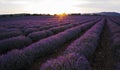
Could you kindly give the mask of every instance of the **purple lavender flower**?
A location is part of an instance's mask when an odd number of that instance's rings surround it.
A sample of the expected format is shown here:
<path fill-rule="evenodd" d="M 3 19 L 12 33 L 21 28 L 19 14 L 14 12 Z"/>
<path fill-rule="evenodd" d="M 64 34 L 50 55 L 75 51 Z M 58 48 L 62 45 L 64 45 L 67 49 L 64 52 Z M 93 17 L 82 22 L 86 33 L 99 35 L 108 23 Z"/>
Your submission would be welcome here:
<path fill-rule="evenodd" d="M 17 49 L 22 48 L 32 43 L 32 40 L 30 38 L 23 36 L 17 36 L 19 37 L 14 37 L 3 40 L 0 40 L 0 53 L 3 53 L 11 50 L 17 48 Z"/>

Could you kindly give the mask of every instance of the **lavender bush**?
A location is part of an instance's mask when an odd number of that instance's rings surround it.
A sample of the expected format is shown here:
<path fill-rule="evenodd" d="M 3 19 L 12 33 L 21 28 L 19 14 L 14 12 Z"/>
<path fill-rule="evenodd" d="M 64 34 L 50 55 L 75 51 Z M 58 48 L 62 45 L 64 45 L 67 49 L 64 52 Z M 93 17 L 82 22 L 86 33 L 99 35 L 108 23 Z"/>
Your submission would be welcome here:
<path fill-rule="evenodd" d="M 69 28 L 73 27 L 74 24 L 71 24 L 62 26 L 52 28 L 48 29 L 53 32 L 55 34 L 59 32 L 61 32 Z"/>
<path fill-rule="evenodd" d="M 20 29 L 14 28 L 10 28 L 0 27 L 0 33 L 3 33 L 15 31 L 18 32 L 16 31 L 20 32 Z"/>
<path fill-rule="evenodd" d="M 13 49 L 18 48 L 22 48 L 32 43 L 31 39 L 24 36 L 17 36 L 19 37 L 14 37 L 3 40 L 0 41 L 0 53 L 6 52 Z"/>
<path fill-rule="evenodd" d="M 34 32 L 29 34 L 28 37 L 30 37 L 33 41 L 37 41 L 44 38 L 49 36 L 54 34 L 49 30 L 42 30 L 44 31 L 40 31 Z"/>
<path fill-rule="evenodd" d="M 109 20 L 107 20 L 108 22 L 109 31 L 111 32 L 111 36 L 113 43 L 112 42 L 112 47 L 110 47 L 114 50 L 119 49 L 120 43 L 119 44 L 120 40 L 120 26 L 119 26 L 115 23 Z"/>
<path fill-rule="evenodd" d="M 39 31 L 39 29 L 37 28 L 27 28 L 23 30 L 24 34 L 27 35 L 30 33 L 37 31 Z"/>
<path fill-rule="evenodd" d="M 44 38 L 52 35 L 58 33 L 67 29 L 71 27 L 73 27 L 72 23 L 71 25 L 62 26 L 50 28 L 49 30 L 46 30 L 34 32 L 29 34 L 28 37 L 30 37 L 33 41 L 37 41 Z"/>
<path fill-rule="evenodd" d="M 12 31 L 8 32 L 0 33 L 0 40 L 6 39 L 11 37 L 18 36 L 24 34 L 20 31 Z"/>
<path fill-rule="evenodd" d="M 49 60 L 44 64 L 41 66 L 40 70 L 91 70 L 90 64 L 89 63 L 85 57 L 81 55 L 79 55 L 75 53 L 71 53 L 61 56 L 57 57 L 59 58 Z"/>

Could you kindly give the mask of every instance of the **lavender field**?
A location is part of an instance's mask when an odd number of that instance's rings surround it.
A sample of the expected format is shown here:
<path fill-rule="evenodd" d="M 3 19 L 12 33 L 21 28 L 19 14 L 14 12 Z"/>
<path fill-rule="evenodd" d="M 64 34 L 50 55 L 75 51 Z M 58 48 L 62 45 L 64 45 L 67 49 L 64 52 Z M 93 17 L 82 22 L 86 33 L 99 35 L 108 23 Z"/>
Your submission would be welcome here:
<path fill-rule="evenodd" d="M 120 70 L 120 17 L 114 16 L 76 16 L 71 15 L 73 16 L 68 15 L 70 16 L 65 16 L 64 18 L 60 18 L 56 16 L 22 16 L 4 17 L 0 17 L 0 70 Z"/>

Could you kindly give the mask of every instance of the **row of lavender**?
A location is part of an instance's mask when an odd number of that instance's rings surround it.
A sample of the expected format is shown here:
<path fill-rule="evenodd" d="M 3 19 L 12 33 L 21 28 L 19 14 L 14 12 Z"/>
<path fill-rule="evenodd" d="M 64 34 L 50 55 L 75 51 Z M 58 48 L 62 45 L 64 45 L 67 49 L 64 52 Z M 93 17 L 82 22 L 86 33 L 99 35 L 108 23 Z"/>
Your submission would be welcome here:
<path fill-rule="evenodd" d="M 95 21 L 91 22 L 90 22 L 77 26 L 64 31 L 57 34 L 44 39 L 40 40 L 39 41 L 32 44 L 20 50 L 16 49 L 15 49 L 11 51 L 6 54 L 1 55 L 0 58 L 0 70 L 19 70 L 23 69 L 32 64 L 35 60 L 54 52 L 56 49 L 60 49 L 62 45 L 63 45 L 70 40 L 73 39 L 77 38 L 81 33 L 83 31 L 88 29 L 93 25 L 95 24 Z"/>
<path fill-rule="evenodd" d="M 114 55 L 116 62 L 117 62 L 114 66 L 115 69 L 113 70 L 120 70 L 120 26 L 116 23 L 115 23 L 112 21 L 108 19 L 108 24 L 109 30 L 111 33 L 112 45 L 111 43 L 112 46 L 111 47 L 114 53 Z"/>
<path fill-rule="evenodd" d="M 120 24 L 120 17 L 111 17 L 111 19 L 113 22 L 118 24 L 119 26 Z"/>
<path fill-rule="evenodd" d="M 52 32 L 55 30 L 58 32 L 62 31 L 71 27 L 73 27 L 72 23 L 71 25 L 67 25 L 63 27 L 63 26 L 56 27 L 52 28 L 49 30 L 40 31 L 34 32 L 28 35 L 28 37 L 24 36 L 19 36 L 10 38 L 3 40 L 0 41 L 0 47 L 1 45 L 0 49 L 0 53 L 2 53 L 12 49 L 16 48 L 20 49 L 18 48 L 22 48 L 26 46 L 32 44 L 30 43 L 34 43 L 31 41 L 36 41 L 49 36 L 54 34 L 56 34 Z M 61 29 L 58 31 L 56 30 Z"/>
<path fill-rule="evenodd" d="M 81 21 L 81 24 L 77 23 L 65 25 L 64 26 L 54 27 L 47 30 L 34 32 L 31 33 L 27 36 L 30 37 L 33 41 L 37 41 L 43 38 L 47 37 L 51 35 L 56 34 L 70 28 L 80 25 L 83 23 L 86 24 L 84 23 L 91 22 L 89 23 L 93 22 L 93 18 L 91 21 L 91 19 L 89 20 L 85 20 Z M 100 19 L 95 19 L 98 21 Z M 96 21 L 95 20 L 95 22 L 96 22 Z"/>
<path fill-rule="evenodd" d="M 24 30 L 24 28 L 37 28 L 42 27 L 40 29 L 44 27 L 45 26 L 47 26 L 52 25 L 50 26 L 55 25 L 57 25 L 69 23 L 73 23 L 71 22 L 75 20 L 76 22 L 76 19 L 79 23 L 82 19 L 83 20 L 87 18 L 91 18 L 89 17 L 77 17 L 75 18 L 74 16 L 72 17 L 69 16 L 69 18 L 63 19 L 61 19 L 66 21 L 67 19 L 71 21 L 69 22 L 59 22 L 56 17 L 45 17 L 47 18 L 41 17 L 30 17 L 32 18 L 28 17 L 30 18 L 25 17 L 27 18 L 23 17 L 25 18 L 17 17 L 10 19 L 12 18 L 4 18 L 7 20 L 2 21 L 4 20 L 0 20 L 1 24 L 0 23 L 0 27 L 14 28 L 22 29 L 21 28 Z M 17 18 L 19 19 L 16 19 Z M 43 18 L 45 19 L 42 19 Z"/>
<path fill-rule="evenodd" d="M 13 37 L 8 39 L 2 40 L 0 42 L 0 47 L 1 45 L 0 49 L 0 53 L 4 53 L 11 50 L 16 48 L 19 49 L 20 49 L 29 45 L 32 44 L 32 43 L 47 37 L 58 33 L 68 29 L 76 26 L 80 24 L 68 24 L 70 25 L 66 25 L 57 27 L 51 28 L 48 30 L 34 32 L 29 34 L 28 37 L 22 36 Z M 85 20 L 84 22 L 86 22 Z"/>
<path fill-rule="evenodd" d="M 28 34 L 37 31 L 48 29 L 53 27 L 59 27 L 59 26 L 62 26 L 60 24 L 58 25 L 57 23 L 56 25 L 48 25 L 48 26 L 39 27 L 39 29 L 38 28 L 34 28 L 33 27 L 31 28 L 32 27 L 24 28 L 21 30 L 16 28 L 11 28 L 10 30 L 9 28 L 0 28 L 0 32 L 2 33 L 0 34 L 0 40 L 2 40 L 2 39 L 10 38 L 10 37 L 19 36 L 19 35 L 28 35 Z M 10 24 L 8 26 L 10 25 Z M 62 25 L 63 25 L 63 24 Z M 65 25 L 65 24 L 64 24 Z M 66 24 L 67 25 L 67 24 Z"/>
<path fill-rule="evenodd" d="M 21 28 L 19 29 L 23 28 L 27 28 L 32 27 L 34 28 L 46 26 L 57 24 L 73 23 L 78 23 L 82 20 L 88 19 L 92 19 L 90 18 L 92 17 L 86 16 L 67 16 L 67 17 L 62 19 L 62 21 L 63 21 L 65 22 L 61 22 L 57 19 L 60 19 L 58 17 L 50 16 L 41 16 L 43 17 L 39 16 L 35 17 L 30 16 L 28 17 L 14 17 L 4 18 L 0 18 L 0 23 L 1 21 L 0 27 L 15 28 Z M 98 17 L 97 17 L 93 16 L 92 18 L 100 18 Z"/>
<path fill-rule="evenodd" d="M 89 63 L 87 59 L 92 55 L 96 48 L 97 47 L 101 32 L 102 32 L 104 24 L 104 19 L 101 20 L 101 21 L 95 24 L 92 28 L 85 32 L 85 34 L 79 38 L 69 45 L 67 49 L 65 50 L 61 56 L 59 56 L 55 59 L 49 60 L 40 67 L 40 70 L 92 70 Z"/>
<path fill-rule="evenodd" d="M 15 36 L 19 36 L 19 35 L 27 35 L 33 32 L 36 32 L 36 31 L 47 30 L 47 29 L 53 28 L 53 27 L 59 27 L 59 26 L 69 25 L 70 23 L 58 24 L 59 23 L 49 24 L 49 25 L 45 25 L 46 23 L 45 24 L 39 23 L 38 24 L 34 24 L 34 26 L 31 26 L 31 24 L 25 25 L 26 27 L 24 27 L 22 29 L 16 28 L 13 27 L 13 28 L 5 28 L 4 26 L 0 26 L 0 40 L 7 39 L 7 38 L 15 37 Z M 15 23 L 13 24 L 11 22 L 9 24 L 6 24 L 6 26 L 15 25 L 15 26 L 19 26 L 20 24 L 16 25 Z M 83 21 L 87 21 L 84 19 L 85 20 L 79 19 L 80 24 L 83 23 Z M 4 23 L 1 23 L 1 24 L 4 24 Z M 23 23 L 21 23 L 21 26 Z M 41 26 L 39 26 L 40 24 Z M 74 23 L 71 23 L 74 24 Z M 36 26 L 38 26 L 36 27 Z M 95 18 L 94 18 L 95 19 Z M 74 20 L 74 19 L 73 20 Z M 33 20 L 34 21 L 34 20 Z M 82 22 L 81 22 L 82 21 Z"/>

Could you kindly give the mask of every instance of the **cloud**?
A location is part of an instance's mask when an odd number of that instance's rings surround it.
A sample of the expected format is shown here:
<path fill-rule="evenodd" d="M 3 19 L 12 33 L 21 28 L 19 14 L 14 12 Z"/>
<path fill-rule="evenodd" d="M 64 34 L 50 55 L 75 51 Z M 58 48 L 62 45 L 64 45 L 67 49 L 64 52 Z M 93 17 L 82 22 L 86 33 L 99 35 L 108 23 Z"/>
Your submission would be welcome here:
<path fill-rule="evenodd" d="M 92 1 L 87 4 L 82 4 L 84 5 L 78 4 L 77 3 L 76 7 L 80 8 L 85 11 L 88 10 L 89 10 L 89 12 L 103 11 L 115 11 L 120 12 L 119 5 L 120 7 L 120 0 L 115 0 L 117 1 L 113 0 L 96 0 L 98 1 L 94 0 L 86 0 L 88 1 Z"/>

